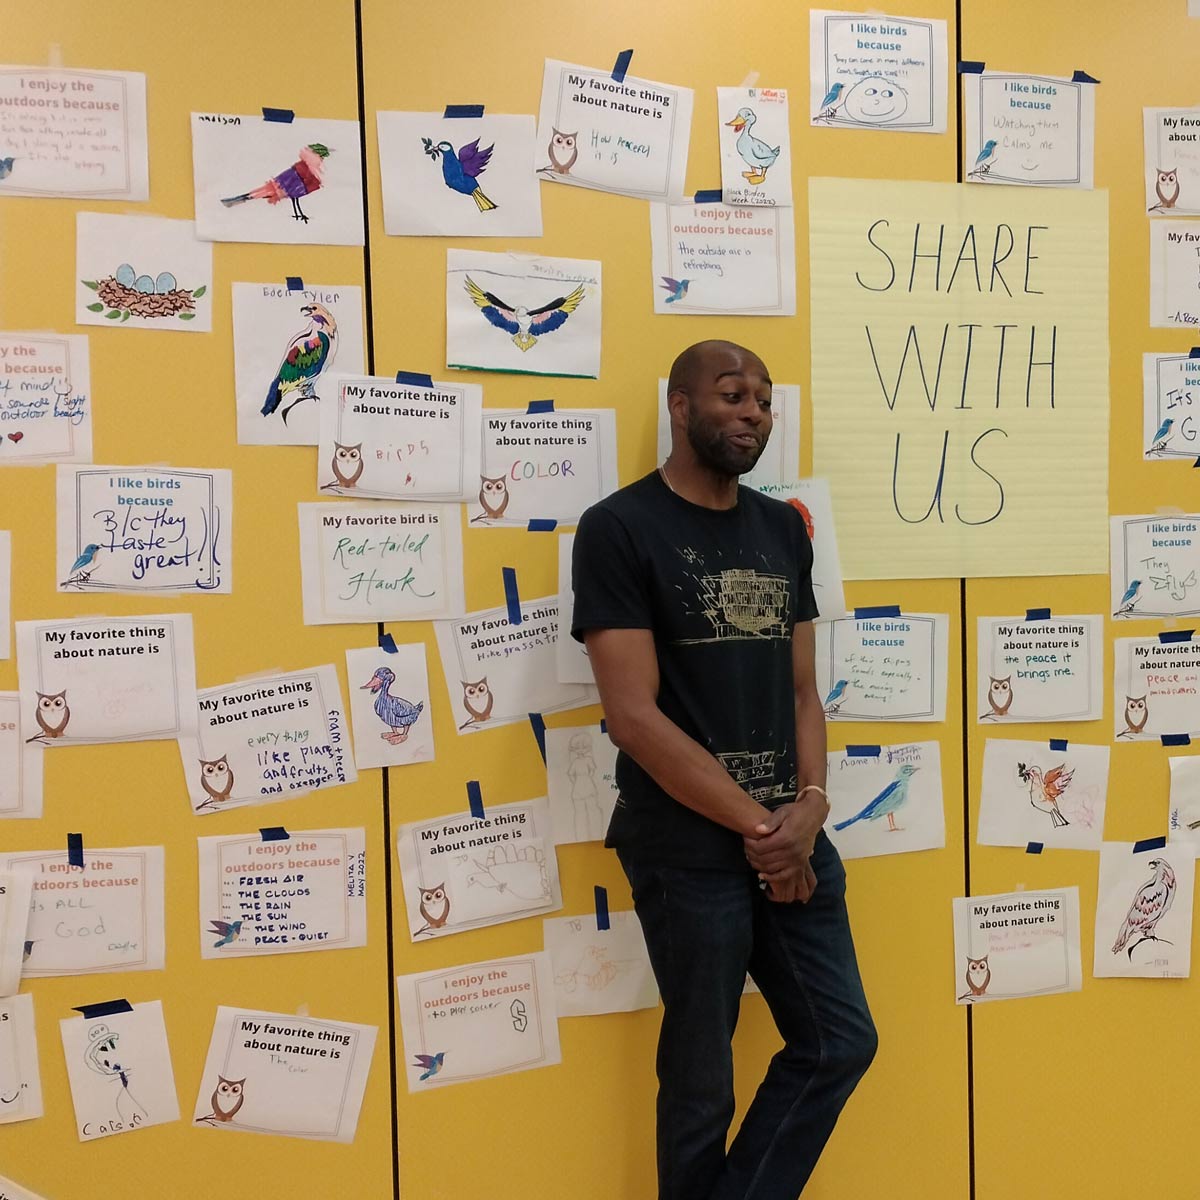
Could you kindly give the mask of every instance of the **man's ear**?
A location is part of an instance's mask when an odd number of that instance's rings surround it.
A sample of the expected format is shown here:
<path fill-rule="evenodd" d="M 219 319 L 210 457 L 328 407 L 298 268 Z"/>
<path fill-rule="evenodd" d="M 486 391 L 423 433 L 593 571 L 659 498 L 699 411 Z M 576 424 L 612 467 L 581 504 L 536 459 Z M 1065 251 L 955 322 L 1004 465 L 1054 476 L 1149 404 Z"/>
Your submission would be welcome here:
<path fill-rule="evenodd" d="M 678 420 L 682 425 L 686 425 L 687 413 L 687 406 L 689 402 L 689 397 L 683 389 L 677 388 L 667 394 L 667 405 L 672 425 Z"/>

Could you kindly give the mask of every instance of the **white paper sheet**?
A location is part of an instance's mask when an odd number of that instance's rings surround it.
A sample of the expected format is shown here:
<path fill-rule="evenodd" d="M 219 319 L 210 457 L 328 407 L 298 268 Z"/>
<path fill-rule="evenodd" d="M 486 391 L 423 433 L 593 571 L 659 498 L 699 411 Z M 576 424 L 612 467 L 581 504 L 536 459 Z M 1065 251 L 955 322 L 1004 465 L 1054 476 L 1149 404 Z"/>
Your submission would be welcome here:
<path fill-rule="evenodd" d="M 12 616 L 11 608 L 12 544 L 11 532 L 0 529 L 0 659 L 9 659 L 12 653 L 11 642 Z"/>
<path fill-rule="evenodd" d="M 308 830 L 289 829 L 289 838 L 266 840 L 258 834 L 198 838 L 200 958 L 215 959 L 348 948 L 366 945 L 366 853 L 363 827 Z"/>
<path fill-rule="evenodd" d="M 77 324 L 165 331 L 211 332 L 212 326 L 212 247 L 197 239 L 194 222 L 139 215 L 113 215 L 79 211 L 76 215 L 76 283 L 75 320 Z"/>
<path fill-rule="evenodd" d="M 640 923 L 632 910 L 609 912 L 609 928 L 600 930 L 594 916 L 549 918 L 543 921 L 544 948 L 552 962 L 555 999 L 559 1017 L 587 1016 L 652 1008 L 658 1004 L 659 995 Z"/>
<path fill-rule="evenodd" d="M 906 613 L 896 616 L 855 619 L 852 613 L 821 625 L 816 632 L 816 683 L 823 696 L 827 721 L 871 721 L 940 722 L 945 720 L 949 620 L 947 614 Z"/>
<path fill-rule="evenodd" d="M 376 1026 L 248 1009 L 219 1006 L 194 1112 L 194 1122 L 208 1128 L 290 1136 L 351 1144 L 354 1138 L 377 1034 Z"/>
<path fill-rule="evenodd" d="M 149 200 L 146 118 L 146 81 L 143 73 L 0 65 L 0 140 L 7 169 L 0 176 L 0 195 L 61 196 L 99 200 Z"/>
<path fill-rule="evenodd" d="M 396 766 L 432 760 L 434 756 L 434 734 L 425 646 L 419 643 L 397 645 L 395 654 L 376 646 L 346 650 L 346 661 L 355 761 L 357 769 Z"/>
<path fill-rule="evenodd" d="M 33 890 L 34 873 L 27 869 L 0 872 L 0 997 L 11 996 L 17 992 L 21 978 Z M 0 1088 L 0 1115 L 5 1092 Z"/>
<path fill-rule="evenodd" d="M 23 734 L 20 695 L 16 692 L 0 692 L 0 761 L 6 765 L 6 770 L 0 772 L 0 818 L 40 818 L 43 810 L 43 744 L 33 736 L 34 725 L 27 734 Z"/>
<path fill-rule="evenodd" d="M 541 237 L 542 229 L 540 195 L 535 158 L 535 118 L 531 115 L 485 114 L 476 118 L 447 117 L 438 112 L 380 112 L 376 112 L 385 233 L 392 235 L 480 237 Z"/>
<path fill-rule="evenodd" d="M 1114 737 L 1117 742 L 1141 740 L 1159 742 L 1162 735 L 1187 734 L 1200 737 L 1200 654 L 1192 641 L 1161 643 L 1157 637 L 1117 638 L 1114 643 Z"/>
<path fill-rule="evenodd" d="M 1170 756 L 1168 760 L 1170 775 L 1168 837 L 1172 849 L 1185 848 L 1195 855 L 1200 857 L 1200 757 L 1190 756 Z"/>
<path fill-rule="evenodd" d="M 318 455 L 318 480 L 322 492 L 376 499 L 455 501 L 469 499 L 477 491 L 480 463 L 482 389 L 479 385 L 433 382 L 427 387 L 383 378 L 353 377 L 338 379 L 334 403 L 321 406 L 320 447 Z"/>
<path fill-rule="evenodd" d="M 362 245 L 364 241 L 362 167 L 359 122 L 298 117 L 288 122 L 266 121 L 261 115 L 191 114 L 197 236 L 209 241 L 309 244 Z"/>
<path fill-rule="evenodd" d="M 571 636 L 574 599 L 572 579 L 572 561 L 574 533 L 560 535 L 558 541 L 558 598 L 559 606 L 557 631 L 555 647 L 556 657 L 556 677 L 560 683 L 576 683 L 594 687 L 594 677 L 585 646 Z"/>
<path fill-rule="evenodd" d="M 977 623 L 977 710 L 979 723 L 1014 724 L 1094 720 L 1100 718 L 1103 706 L 1104 668 L 1103 618 L 1099 615 L 1078 615 L 1031 621 L 1021 617 L 979 617 Z"/>
<path fill-rule="evenodd" d="M 232 470 L 193 468 L 59 466 L 57 472 L 57 588 L 58 592 L 209 593 L 229 594 L 232 590 L 233 525 Z"/>
<path fill-rule="evenodd" d="M 1110 520 L 1111 539 L 1110 568 L 1112 615 L 1118 619 L 1188 616 L 1200 613 L 1200 514 L 1172 516 L 1145 514 L 1133 516 L 1113 516 Z"/>
<path fill-rule="evenodd" d="M 281 283 L 233 283 L 232 292 L 237 434 L 239 444 L 274 445 L 316 445 L 319 441 L 319 410 L 336 399 L 338 374 L 362 376 L 365 366 L 362 288 L 356 285 L 318 284 L 301 278 L 304 287 L 293 290 Z"/>
<path fill-rule="evenodd" d="M 530 520 L 550 519 L 561 525 L 575 525 L 585 509 L 618 488 L 616 425 L 614 409 L 575 409 L 530 413 L 520 409 L 485 409 L 483 415 L 481 482 L 478 496 L 468 506 L 468 522 L 475 527 L 526 526 Z"/>
<path fill-rule="evenodd" d="M 662 314 L 739 314 L 753 316 L 795 316 L 796 308 L 794 213 L 790 208 L 760 208 L 737 205 L 683 202 L 650 204 L 654 312 Z"/>
<path fill-rule="evenodd" d="M 453 504 L 389 502 L 298 504 L 304 622 L 309 625 L 387 621 L 420 621 L 456 616 L 465 613 L 461 508 Z"/>
<path fill-rule="evenodd" d="M 161 1000 L 132 1004 L 132 1010 L 90 1019 L 82 1016 L 59 1021 L 79 1140 L 86 1141 L 179 1120 L 179 1111 Z"/>
<path fill-rule="evenodd" d="M 617 749 L 600 725 L 547 728 L 545 732 L 546 763 L 549 805 L 555 841 L 560 844 L 603 840 L 618 796 L 615 775 Z"/>
<path fill-rule="evenodd" d="M 562 901 L 554 839 L 547 800 L 543 798 L 492 807 L 484 796 L 484 818 L 478 821 L 468 811 L 404 825 L 396 834 L 411 941 L 427 940 L 559 909 Z"/>
<path fill-rule="evenodd" d="M 810 13 L 810 123 L 815 126 L 882 129 L 905 132 L 940 133 L 946 132 L 948 79 L 947 25 L 945 21 L 887 15 L 812 9 Z"/>
<path fill-rule="evenodd" d="M 270 803 L 301 793 L 354 781 L 357 777 L 347 738 L 347 723 L 335 667 L 328 665 L 267 675 L 202 690 L 197 693 L 198 734 L 178 739 L 189 797 L 195 813 L 204 815 L 237 807 Z"/>
<path fill-rule="evenodd" d="M 88 339 L 85 335 L 44 332 L 0 332 L 0 466 L 31 465 L 53 462 L 90 462 L 92 455 L 92 413 Z"/>
<path fill-rule="evenodd" d="M 1162 108 L 1148 107 L 1143 109 L 1145 197 L 1146 210 L 1151 217 L 1200 214 L 1200 108 Z"/>
<path fill-rule="evenodd" d="M 561 1057 L 550 956 L 542 951 L 396 977 L 408 1089 L 414 1092 L 560 1063 Z"/>
<path fill-rule="evenodd" d="M 1078 887 L 1033 891 L 1025 891 L 954 899 L 954 995 L 958 1004 L 1022 998 L 1081 990 L 1082 978 Z"/>
<path fill-rule="evenodd" d="M 598 694 L 593 686 L 558 682 L 556 674 L 559 615 L 556 595 L 521 601 L 521 623 L 511 624 L 506 607 L 476 611 L 457 621 L 435 622 L 437 643 L 458 733 L 467 734 L 504 724 L 526 721 L 531 711 L 544 714 L 582 707 L 597 701 Z"/>
<path fill-rule="evenodd" d="M 597 378 L 600 370 L 601 344 L 601 265 L 600 261 L 461 250 L 448 250 L 446 286 L 447 366 L 451 368 L 574 377 Z"/>
<path fill-rule="evenodd" d="M 1161 220 L 1149 222 L 1150 250 L 1150 311 L 1149 324 L 1153 327 L 1188 327 L 1200 324 L 1200 301 L 1196 298 L 1200 285 L 1200 230 L 1194 222 L 1175 220 Z"/>
<path fill-rule="evenodd" d="M 33 1000 L 29 993 L 0 999 L 0 1118 L 0 1125 L 42 1117 L 44 1111 L 40 1077 Z M 18 1189 L 14 1191 L 4 1177 L 0 1175 L 0 1200 L 20 1200 L 33 1194 Z"/>
<path fill-rule="evenodd" d="M 626 75 L 622 83 L 614 79 L 612 69 L 599 69 L 549 59 L 545 61 L 537 135 L 538 173 L 542 179 L 647 199 L 664 199 L 683 194 L 693 105 L 693 90 Z"/>
<path fill-rule="evenodd" d="M 96 850 L 84 843 L 82 868 L 70 866 L 67 849 L 0 853 L 0 871 L 30 871 L 35 875 L 26 941 L 32 943 L 23 968 L 24 978 L 37 978 L 130 971 L 162 970 L 164 966 L 164 854 L 162 846 L 138 846 Z"/>
<path fill-rule="evenodd" d="M 48 746 L 167 739 L 195 733 L 196 701 L 192 621 L 188 613 L 125 617 L 86 617 L 16 623 L 16 640 L 23 727 Z"/>
<path fill-rule="evenodd" d="M 829 812 L 825 830 L 842 857 L 847 859 L 940 848 L 946 844 L 939 743 L 930 742 L 880 746 L 878 754 L 851 754 L 844 750 L 827 753 Z"/>
<path fill-rule="evenodd" d="M 1195 859 L 1188 849 L 1141 848 L 1129 842 L 1105 842 L 1100 851 L 1093 974 L 1097 978 L 1186 978 L 1190 976 Z"/>
<path fill-rule="evenodd" d="M 962 73 L 964 114 L 963 173 L 967 182 L 1092 189 L 1093 185 L 1095 83 L 1061 77 L 985 70 L 981 73 Z"/>
<path fill-rule="evenodd" d="M 721 160 L 723 204 L 789 208 L 793 205 L 791 182 L 792 160 L 789 130 L 787 89 L 717 87 L 717 98 Z"/>
<path fill-rule="evenodd" d="M 1064 739 L 1056 750 L 1049 740 L 1035 741 L 987 739 L 984 746 L 977 844 L 1025 847 L 1032 843 L 1051 848 L 1098 850 L 1102 842 L 1106 803 L 1110 750 L 1108 746 L 1086 745 Z"/>
<path fill-rule="evenodd" d="M 1200 455 L 1200 429 L 1197 424 L 1196 410 L 1200 405 L 1200 359 L 1191 359 L 1188 354 L 1145 353 L 1143 359 L 1143 460 L 1160 462 L 1179 457 L 1193 463 Z"/>
<path fill-rule="evenodd" d="M 7 1177 L 0 1175 L 0 1200 L 45 1200 L 45 1198 L 17 1184 Z"/>

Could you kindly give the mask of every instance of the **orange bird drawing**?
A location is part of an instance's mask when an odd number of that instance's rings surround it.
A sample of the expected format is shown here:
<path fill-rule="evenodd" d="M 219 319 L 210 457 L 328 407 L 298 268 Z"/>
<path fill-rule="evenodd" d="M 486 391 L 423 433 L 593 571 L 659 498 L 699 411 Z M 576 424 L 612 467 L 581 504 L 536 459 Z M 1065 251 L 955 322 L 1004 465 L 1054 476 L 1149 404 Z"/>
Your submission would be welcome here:
<path fill-rule="evenodd" d="M 1066 770 L 1066 765 L 1062 764 L 1044 773 L 1037 766 L 1018 763 L 1018 774 L 1022 781 L 1029 785 L 1030 802 L 1033 807 L 1048 814 L 1053 828 L 1060 828 L 1070 824 L 1059 809 L 1058 801 L 1069 786 L 1073 778 L 1074 770 Z"/>

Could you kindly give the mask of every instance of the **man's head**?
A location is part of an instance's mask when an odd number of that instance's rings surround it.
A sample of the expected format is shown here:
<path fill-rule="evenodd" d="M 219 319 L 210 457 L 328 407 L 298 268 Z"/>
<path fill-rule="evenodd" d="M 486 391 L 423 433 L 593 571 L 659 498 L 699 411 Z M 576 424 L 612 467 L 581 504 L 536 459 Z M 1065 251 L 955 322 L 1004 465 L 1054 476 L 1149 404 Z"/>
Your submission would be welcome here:
<path fill-rule="evenodd" d="M 771 400 L 772 382 L 763 362 L 756 354 L 737 344 L 721 340 L 707 340 L 688 347 L 675 359 L 670 372 L 667 401 L 671 419 L 672 453 L 692 458 L 701 466 L 720 475 L 735 477 L 752 470 L 764 449 L 772 427 Z"/>

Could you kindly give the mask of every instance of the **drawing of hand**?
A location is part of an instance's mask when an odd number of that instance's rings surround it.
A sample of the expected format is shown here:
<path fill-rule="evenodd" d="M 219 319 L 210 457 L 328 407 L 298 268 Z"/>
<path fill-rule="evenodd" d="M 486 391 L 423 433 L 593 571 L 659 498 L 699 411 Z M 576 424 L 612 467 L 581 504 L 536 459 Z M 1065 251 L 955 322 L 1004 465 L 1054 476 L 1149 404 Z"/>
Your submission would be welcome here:
<path fill-rule="evenodd" d="M 507 844 L 491 848 L 482 865 L 497 887 L 509 892 L 518 898 L 530 901 L 541 901 L 549 898 L 550 890 L 544 852 L 540 846 L 528 844 Z"/>

